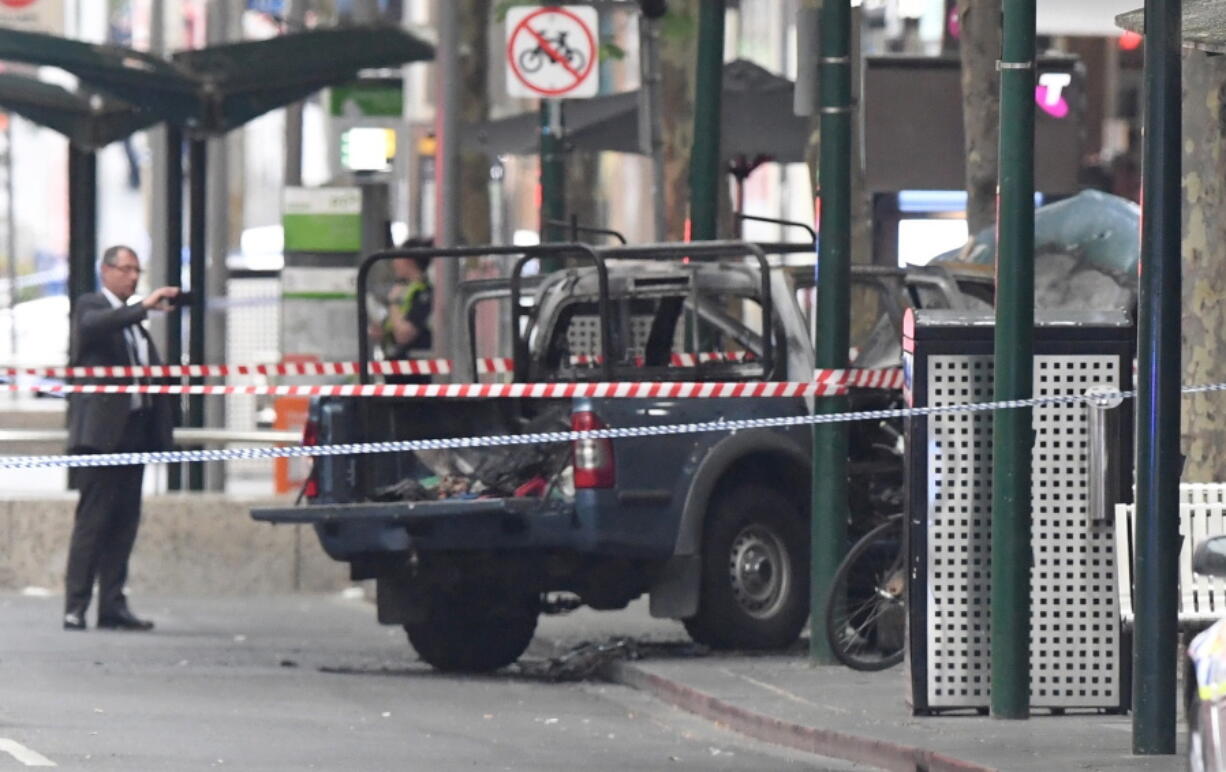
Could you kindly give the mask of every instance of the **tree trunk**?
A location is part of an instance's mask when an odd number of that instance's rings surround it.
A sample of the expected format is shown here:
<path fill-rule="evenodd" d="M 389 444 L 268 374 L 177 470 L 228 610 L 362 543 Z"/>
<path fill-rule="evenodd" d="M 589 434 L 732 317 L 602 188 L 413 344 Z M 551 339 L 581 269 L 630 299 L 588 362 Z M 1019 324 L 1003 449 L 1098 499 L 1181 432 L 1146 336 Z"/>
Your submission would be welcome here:
<path fill-rule="evenodd" d="M 967 223 L 970 237 L 994 223 L 999 160 L 999 77 L 995 66 L 1001 55 L 1002 37 L 1001 0 L 958 0 L 964 126 L 967 202 Z"/>
<path fill-rule="evenodd" d="M 668 240 L 682 240 L 685 235 L 685 224 L 689 214 L 689 176 L 691 152 L 694 138 L 693 127 L 698 4 L 702 0 L 673 0 L 663 21 L 660 50 L 661 90 L 663 147 L 664 151 L 664 184 L 667 236 Z"/>
<path fill-rule="evenodd" d="M 1183 49 L 1183 141 L 1182 272 L 1183 383 L 1204 384 L 1223 381 L 1222 361 L 1226 361 L 1226 341 L 1220 333 L 1226 328 L 1226 185 L 1226 155 L 1222 151 L 1226 138 L 1222 117 L 1226 98 L 1226 58 Z M 1183 479 L 1202 482 L 1226 480 L 1226 398 L 1221 393 L 1198 394 L 1181 400 L 1182 447 L 1187 457 Z"/>
<path fill-rule="evenodd" d="M 459 7 L 460 34 L 461 38 L 462 103 L 461 122 L 467 126 L 487 121 L 489 117 L 489 52 L 490 4 L 485 0 L 457 0 Z M 489 187 L 490 181 L 490 159 L 482 152 L 461 150 L 459 179 L 460 193 L 459 239 L 463 245 L 488 244 L 491 240 Z"/>
<path fill-rule="evenodd" d="M 605 218 L 602 210 L 600 196 L 600 152 L 572 150 L 567 153 L 566 176 L 566 215 L 568 224 L 573 216 L 580 226 L 597 227 L 605 227 Z M 604 244 L 604 238 L 580 231 L 578 240 Z M 565 232 L 564 240 L 573 240 L 569 228 Z"/>

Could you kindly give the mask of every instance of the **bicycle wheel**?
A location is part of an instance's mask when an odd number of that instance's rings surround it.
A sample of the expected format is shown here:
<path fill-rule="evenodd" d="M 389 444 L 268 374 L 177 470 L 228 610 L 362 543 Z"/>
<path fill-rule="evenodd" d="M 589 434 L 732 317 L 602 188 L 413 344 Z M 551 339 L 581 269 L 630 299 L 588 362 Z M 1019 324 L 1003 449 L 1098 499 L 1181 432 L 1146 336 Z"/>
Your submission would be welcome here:
<path fill-rule="evenodd" d="M 582 74 L 586 61 L 585 56 L 579 51 L 575 49 L 567 48 L 564 55 L 568 63 L 573 70 Z"/>
<path fill-rule="evenodd" d="M 838 567 L 826 603 L 826 634 L 831 650 L 839 661 L 855 670 L 870 671 L 886 669 L 900 663 L 904 655 L 906 559 L 902 549 L 903 523 L 902 515 L 894 515 L 887 522 L 872 529 L 855 544 Z"/>
<path fill-rule="evenodd" d="M 549 60 L 548 56 L 543 53 L 539 48 L 524 50 L 519 57 L 519 62 L 520 68 L 523 72 L 531 74 L 539 70 L 544 62 Z"/>

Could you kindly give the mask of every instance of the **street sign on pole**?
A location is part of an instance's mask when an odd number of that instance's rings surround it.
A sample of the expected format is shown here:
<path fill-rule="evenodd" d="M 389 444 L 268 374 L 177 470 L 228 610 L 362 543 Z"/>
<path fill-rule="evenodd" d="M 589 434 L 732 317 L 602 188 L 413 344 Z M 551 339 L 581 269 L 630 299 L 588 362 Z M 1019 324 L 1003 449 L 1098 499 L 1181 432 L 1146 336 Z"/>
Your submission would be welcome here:
<path fill-rule="evenodd" d="M 563 6 L 525 6 L 511 8 L 507 14 L 507 87 L 509 96 L 549 98 L 590 98 L 598 93 L 597 40 L 598 12 L 591 6 L 567 5 Z"/>
<path fill-rule="evenodd" d="M 63 35 L 65 31 L 64 0 L 0 0 L 0 27 L 58 35 Z"/>

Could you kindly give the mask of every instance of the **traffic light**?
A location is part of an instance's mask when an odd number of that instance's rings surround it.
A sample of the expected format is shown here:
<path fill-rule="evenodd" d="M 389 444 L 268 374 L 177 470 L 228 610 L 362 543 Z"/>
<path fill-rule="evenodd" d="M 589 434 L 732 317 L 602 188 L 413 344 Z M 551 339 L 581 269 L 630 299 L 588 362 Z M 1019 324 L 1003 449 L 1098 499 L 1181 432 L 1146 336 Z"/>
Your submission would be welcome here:
<path fill-rule="evenodd" d="M 639 0 L 639 2 L 643 16 L 649 19 L 658 19 L 667 13 L 667 0 Z"/>

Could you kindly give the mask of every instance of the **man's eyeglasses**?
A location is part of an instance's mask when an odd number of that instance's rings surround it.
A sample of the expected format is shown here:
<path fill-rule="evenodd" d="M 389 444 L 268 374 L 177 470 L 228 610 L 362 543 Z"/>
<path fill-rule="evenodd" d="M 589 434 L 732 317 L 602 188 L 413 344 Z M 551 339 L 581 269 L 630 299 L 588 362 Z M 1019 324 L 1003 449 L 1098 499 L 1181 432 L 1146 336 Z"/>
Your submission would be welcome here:
<path fill-rule="evenodd" d="M 135 265 L 122 265 L 105 264 L 114 270 L 126 273 L 132 273 L 138 275 L 142 274 L 142 267 Z"/>

